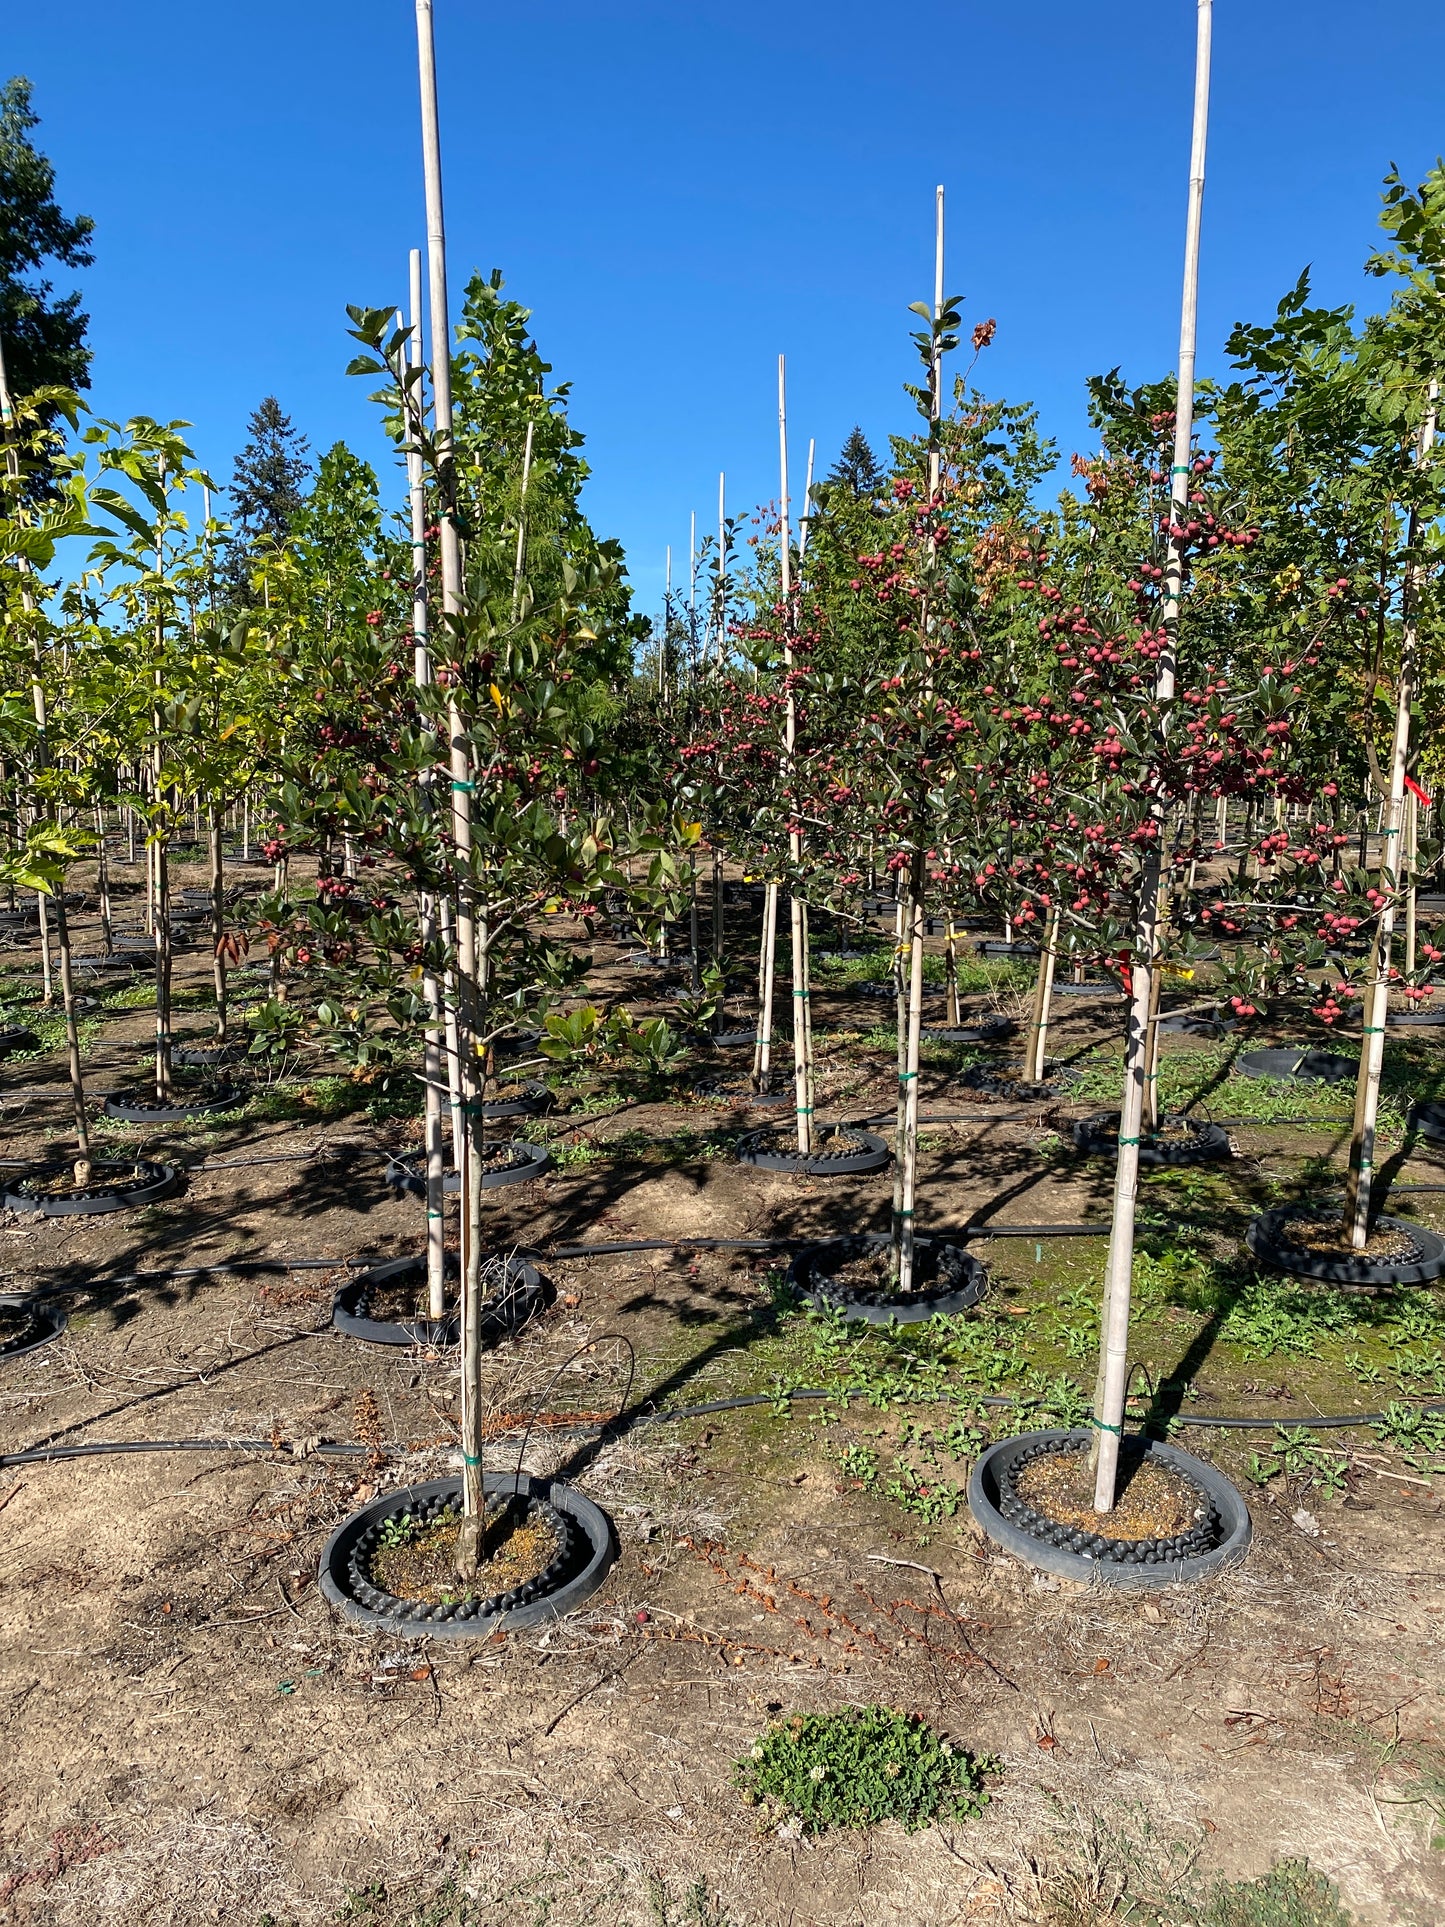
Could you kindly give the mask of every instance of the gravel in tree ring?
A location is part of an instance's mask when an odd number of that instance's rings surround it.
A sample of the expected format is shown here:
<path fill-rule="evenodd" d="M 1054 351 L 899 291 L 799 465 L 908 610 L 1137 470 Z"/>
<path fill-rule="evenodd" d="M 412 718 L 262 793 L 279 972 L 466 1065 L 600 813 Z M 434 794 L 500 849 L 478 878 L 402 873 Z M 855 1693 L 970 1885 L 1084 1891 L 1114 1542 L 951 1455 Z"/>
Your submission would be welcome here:
<path fill-rule="evenodd" d="M 1085 1441 L 1067 1438 L 1044 1441 L 1014 1459 L 999 1481 L 999 1511 L 1002 1517 L 1034 1538 L 1091 1559 L 1130 1564 L 1170 1564 L 1213 1550 L 1223 1539 L 1223 1525 L 1211 1498 L 1176 1468 L 1169 1467 L 1166 1477 L 1194 1495 L 1193 1514 L 1174 1531 L 1148 1533 L 1148 1505 L 1127 1511 L 1129 1489 L 1149 1465 L 1140 1440 L 1125 1440 L 1121 1446 L 1119 1502 L 1114 1512 L 1105 1516 L 1093 1512 Z M 1030 1467 L 1047 1457 L 1072 1458 L 1075 1464 L 1030 1474 Z M 1134 1523 L 1145 1527 L 1139 1537 L 1123 1536 L 1122 1528 Z M 1089 1520 L 1107 1520 L 1114 1530 L 1104 1534 L 1090 1525 Z M 1052 1512 L 1045 1512 L 1030 1501 L 1030 1495 L 1050 1502 Z M 1085 1492 L 1088 1503 L 1082 1508 L 1073 1502 L 1076 1491 Z"/>
<path fill-rule="evenodd" d="M 458 1516 L 455 1498 L 431 1497 L 414 1509 L 401 1508 L 388 1519 L 374 1522 L 358 1539 L 348 1561 L 347 1588 L 354 1599 L 369 1610 L 403 1621 L 487 1619 L 555 1592 L 566 1581 L 577 1561 L 579 1535 L 570 1517 L 537 1498 L 525 1502 L 520 1516 L 524 1525 L 540 1525 L 550 1534 L 554 1548 L 551 1557 L 531 1575 L 492 1594 L 450 1592 L 439 1583 L 439 1575 L 433 1575 L 437 1598 L 400 1596 L 375 1581 L 388 1576 L 386 1561 L 377 1566 L 378 1557 L 399 1521 L 407 1521 L 418 1538 L 429 1537 Z M 411 1574 L 427 1589 L 429 1583 L 420 1572 Z M 494 1561 L 480 1575 L 484 1581 Z M 405 1575 L 391 1574 L 405 1582 Z"/>

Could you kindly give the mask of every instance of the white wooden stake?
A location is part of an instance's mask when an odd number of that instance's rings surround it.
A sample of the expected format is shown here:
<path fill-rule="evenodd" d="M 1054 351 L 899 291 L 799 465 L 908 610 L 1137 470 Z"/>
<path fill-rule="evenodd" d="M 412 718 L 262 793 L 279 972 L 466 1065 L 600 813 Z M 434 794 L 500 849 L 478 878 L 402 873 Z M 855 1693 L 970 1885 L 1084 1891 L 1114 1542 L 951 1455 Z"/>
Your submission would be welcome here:
<path fill-rule="evenodd" d="M 1127 1038 L 1111 1234 L 1104 1295 L 1100 1373 L 1096 1388 L 1095 1510 L 1107 1514 L 1114 1506 L 1127 1383 L 1127 1358 L 1140 1140 L 1143 1122 L 1148 1028 L 1156 960 L 1159 887 L 1166 812 L 1158 802 L 1152 807 L 1157 832 L 1140 881 L 1140 911 Z M 1196 351 L 1199 253 L 1208 123 L 1212 17 L 1212 0 L 1197 0 L 1195 90 L 1180 328 L 1179 373 L 1171 489 L 1173 527 L 1186 523 L 1192 459 L 1193 392 Z M 1156 692 L 1161 701 L 1174 700 L 1178 626 L 1184 562 L 1184 541 L 1171 535 L 1166 568 L 1163 619 L 1165 637 L 1157 667 Z"/>
<path fill-rule="evenodd" d="M 790 892 L 793 984 L 793 1032 L 796 1128 L 799 1152 L 806 1153 L 812 1149 L 812 1084 L 808 1051 L 807 1001 L 809 997 L 807 911 L 795 883 Z M 785 674 L 789 682 L 786 697 L 784 770 L 789 783 L 794 784 L 797 712 L 796 695 L 790 679 L 795 661 L 792 645 L 792 590 L 790 509 L 787 441 L 785 356 L 778 355 L 778 417 L 780 474 L 779 547 Z M 802 838 L 796 822 L 789 832 L 790 856 L 795 875 L 801 864 Z"/>
<path fill-rule="evenodd" d="M 454 685 L 450 687 L 448 716 L 454 849 L 458 872 L 456 942 L 462 1119 L 466 1153 L 460 1164 L 462 1248 L 462 1440 L 465 1555 L 478 1557 L 484 1509 L 480 1377 L 481 1335 L 480 1146 L 473 1128 L 473 1106 L 480 1107 L 481 1089 L 474 1041 L 483 1015 L 478 1003 L 485 994 L 479 966 L 485 956 L 485 933 L 479 950 L 472 867 L 471 795 L 474 772 Z M 442 497 L 438 517 L 445 650 L 450 653 L 452 630 L 463 612 L 463 586 L 459 531 L 455 520 L 450 326 L 432 0 L 415 0 L 418 41 L 421 123 L 426 212 L 434 429 Z"/>
<path fill-rule="evenodd" d="M 442 1083 L 444 1077 L 442 990 L 431 958 L 440 933 L 436 897 L 428 890 L 420 899 L 421 938 L 424 947 L 423 998 L 428 1014 L 423 1040 L 426 1266 L 429 1316 L 436 1321 L 446 1316 L 444 1197 L 445 1170 Z M 412 572 L 412 613 L 415 686 L 422 690 L 433 682 L 428 636 L 425 473 L 422 454 L 414 431 L 408 430 L 407 464 Z M 418 372 L 423 366 L 422 258 L 418 248 L 409 252 L 408 368 Z M 429 816 L 434 812 L 433 775 L 429 769 L 421 778 L 422 800 Z M 419 412 L 421 383 L 419 379 L 408 392 Z M 462 1169 L 463 1147 L 453 1142 L 455 1168 Z"/>
<path fill-rule="evenodd" d="M 1372 976 L 1367 988 L 1346 1201 L 1345 1229 L 1355 1250 L 1363 1250 L 1368 1243 L 1374 1173 L 1374 1154 L 1387 1016 L 1392 942 L 1397 912 L 1401 833 L 1404 821 L 1405 779 L 1408 762 L 1412 702 L 1416 684 L 1419 643 L 1416 615 L 1421 585 L 1413 566 L 1407 586 L 1407 611 L 1403 627 L 1388 795 L 1381 822 L 1380 887 L 1387 901 L 1381 914 Z M 1423 464 L 1432 450 L 1437 432 L 1438 382 L 1432 379 L 1417 445 L 1417 463 Z M 1407 538 L 1412 551 L 1420 537 L 1418 511 L 1411 509 Z"/>

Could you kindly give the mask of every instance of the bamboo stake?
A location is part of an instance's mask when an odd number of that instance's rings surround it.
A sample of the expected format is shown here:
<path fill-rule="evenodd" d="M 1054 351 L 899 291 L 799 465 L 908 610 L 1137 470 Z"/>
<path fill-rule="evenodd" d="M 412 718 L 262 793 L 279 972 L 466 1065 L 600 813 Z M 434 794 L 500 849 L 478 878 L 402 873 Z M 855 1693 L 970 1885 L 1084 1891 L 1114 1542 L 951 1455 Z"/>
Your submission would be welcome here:
<path fill-rule="evenodd" d="M 1127 1382 L 1127 1355 L 1140 1141 L 1143 1124 L 1147 1038 L 1157 962 L 1159 892 L 1165 820 L 1162 805 L 1153 805 L 1156 832 L 1140 884 L 1140 919 L 1136 939 L 1110 1242 L 1105 1282 L 1100 1367 L 1095 1400 L 1095 1510 L 1106 1514 L 1114 1507 Z M 1195 85 L 1181 311 L 1178 386 L 1171 484 L 1171 528 L 1186 523 L 1191 472 L 1200 236 L 1205 179 L 1213 0 L 1197 0 Z M 1173 702 L 1184 563 L 1184 542 L 1171 534 L 1166 563 L 1162 625 L 1165 637 L 1157 664 L 1156 694 L 1161 702 Z"/>
<path fill-rule="evenodd" d="M 794 876 L 790 890 L 793 988 L 793 1038 L 796 1128 L 799 1152 L 807 1154 L 812 1148 L 812 1084 L 808 1054 L 809 1027 L 805 1019 L 808 997 L 807 910 L 796 884 L 802 858 L 802 836 L 797 819 L 796 794 L 790 812 L 789 853 Z M 779 545 L 785 676 L 787 682 L 784 748 L 784 772 L 789 786 L 796 786 L 796 751 L 797 705 L 793 684 L 791 539 L 787 439 L 785 356 L 778 355 L 778 418 L 780 474 Z"/>
<path fill-rule="evenodd" d="M 1379 888 L 1385 897 L 1365 1000 L 1362 1045 L 1357 1081 L 1355 1125 L 1352 1135 L 1346 1191 L 1345 1226 L 1353 1250 L 1364 1250 L 1369 1240 L 1377 1118 L 1388 1011 L 1389 979 L 1399 880 L 1399 853 L 1410 736 L 1411 706 L 1415 690 L 1419 645 L 1416 611 L 1422 584 L 1420 565 L 1412 563 L 1406 577 L 1407 604 L 1403 629 L 1387 803 L 1382 808 Z M 1437 431 L 1438 381 L 1432 378 L 1416 449 L 1417 467 L 1430 457 Z M 1420 538 L 1419 509 L 1412 507 L 1407 527 L 1407 545 L 1412 554 Z"/>
<path fill-rule="evenodd" d="M 474 879 L 471 804 L 474 768 L 454 683 L 449 688 L 448 722 L 452 801 L 452 835 L 456 867 L 456 954 L 462 1138 L 466 1156 L 460 1162 L 462 1241 L 462 1449 L 464 1518 L 458 1549 L 459 1570 L 474 1572 L 482 1556 L 485 1522 L 482 1450 L 481 1347 L 481 1149 L 473 1124 L 480 1123 L 483 1073 L 477 1061 L 475 1040 L 485 1029 L 486 932 L 479 928 Z M 426 210 L 434 426 L 440 495 L 438 523 L 445 644 L 459 628 L 464 604 L 459 532 L 456 517 L 449 308 L 432 0 L 415 0 L 418 37 L 421 121 Z"/>
<path fill-rule="evenodd" d="M 423 999 L 427 1012 L 423 1041 L 426 1270 L 428 1310 L 433 1321 L 446 1315 L 444 1194 L 445 1158 L 443 1135 L 443 988 L 437 974 L 435 956 L 440 930 L 436 892 L 422 891 L 419 904 L 423 958 Z M 409 250 L 408 368 L 414 373 L 409 393 L 415 424 L 408 433 L 407 466 L 412 573 L 412 614 L 415 685 L 420 691 L 432 683 L 428 622 L 425 473 L 418 431 L 424 423 L 422 395 L 422 266 L 420 249 Z M 459 1171 L 464 1167 L 463 1135 L 456 1130 L 460 1114 L 459 1085 L 452 1114 L 454 1167 Z M 420 783 L 423 808 L 429 820 L 435 814 L 434 770 L 423 770 Z M 513 593 L 514 610 L 519 593 L 523 536 L 520 525 Z M 448 981 L 445 998 L 455 1027 L 455 989 Z"/>

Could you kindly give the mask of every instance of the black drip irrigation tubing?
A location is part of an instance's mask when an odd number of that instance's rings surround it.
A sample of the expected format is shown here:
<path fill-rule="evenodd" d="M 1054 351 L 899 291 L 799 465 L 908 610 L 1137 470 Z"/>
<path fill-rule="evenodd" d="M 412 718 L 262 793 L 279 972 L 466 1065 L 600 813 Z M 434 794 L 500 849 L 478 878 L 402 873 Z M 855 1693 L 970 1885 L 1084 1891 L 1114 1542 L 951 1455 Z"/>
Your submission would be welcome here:
<path fill-rule="evenodd" d="M 322 1441 L 299 1446 L 263 1439 L 195 1439 L 105 1441 L 39 1448 L 0 1456 L 0 1468 L 51 1463 L 94 1456 L 125 1455 L 152 1452 L 284 1453 L 289 1457 L 367 1457 L 373 1449 L 365 1445 Z"/>
<path fill-rule="evenodd" d="M 1310 1429 L 1337 1429 L 1374 1426 L 1386 1422 L 1385 1412 L 1343 1415 L 1207 1416 L 1170 1415 L 1167 1424 L 1218 1429 L 1265 1429 L 1300 1426 Z M 695 1418 L 765 1404 L 776 1404 L 779 1399 L 845 1399 L 870 1396 L 862 1390 L 831 1391 L 820 1388 L 796 1388 L 777 1394 L 751 1394 L 642 1415 L 632 1423 L 648 1424 Z M 1005 1395 L 981 1395 L 974 1403 L 993 1408 L 1012 1408 L 1017 1401 Z M 1421 1418 L 1445 1413 L 1445 1400 L 1434 1399 L 1418 1407 Z M 916 1401 L 899 1400 L 899 1402 L 938 1403 L 944 1395 L 935 1394 Z"/>
<path fill-rule="evenodd" d="M 317 1440 L 298 1453 L 289 1443 L 270 1440 L 193 1439 L 189 1440 L 100 1441 L 64 1446 L 44 1446 L 0 1456 L 0 1469 L 83 1457 L 162 1451 L 200 1451 L 353 1457 L 370 1454 L 372 1447 Z M 796 1399 L 843 1399 L 866 1396 L 860 1389 L 795 1388 L 778 1394 L 748 1394 L 657 1412 L 639 1413 L 624 1424 L 620 1416 L 604 1425 L 602 1431 L 629 1429 L 631 1425 L 675 1422 Z M 549 1255 L 555 1260 L 656 1250 L 784 1250 L 814 1239 L 627 1239 L 555 1247 Z M 1167 1423 L 1182 1427 L 1227 1430 L 1270 1430 L 1292 1425 L 1315 1429 L 1371 1427 L 1387 1422 L 1386 1412 L 1350 1414 L 1215 1416 L 1174 1414 Z M 174 1271 L 130 1274 L 94 1282 L 103 1286 L 208 1276 L 216 1272 L 315 1270 L 369 1266 L 382 1261 L 372 1257 L 361 1259 L 266 1259 L 231 1261 Z M 1108 1234 L 1108 1224 L 967 1226 L 958 1235 L 1042 1237 Z M 1011 1408 L 1017 1401 L 1002 1395 L 981 1395 L 976 1403 L 993 1408 Z M 1445 1400 L 1435 1399 L 1418 1406 L 1421 1418 L 1445 1413 Z M 182 1388 L 177 1384 L 146 1395 L 152 1397 Z M 1445 1189 L 1445 1185 L 1420 1185 L 1397 1189 Z M 297 1338 L 320 1336 L 310 1332 L 297 1334 Z"/>
<path fill-rule="evenodd" d="M 354 1458 L 376 1457 L 373 1446 L 327 1441 L 308 1442 L 303 1446 L 270 1439 L 195 1438 L 191 1439 L 103 1441 L 36 1448 L 0 1456 L 0 1470 L 100 1456 L 196 1451 L 229 1454 L 284 1454 L 291 1458 L 321 1457 Z M 865 1391 L 849 1389 L 795 1388 L 779 1394 L 746 1394 L 662 1411 L 646 1412 L 579 1429 L 619 1433 L 637 1426 L 692 1420 L 765 1405 L 776 1406 L 780 1400 L 842 1400 L 869 1396 Z M 1387 1414 L 1379 1413 L 1264 1416 L 1170 1416 L 1169 1425 L 1209 1429 L 1249 1430 L 1365 1428 L 1387 1423 Z M 974 1402 L 995 1409 L 1011 1409 L 1017 1401 L 1004 1395 L 982 1395 Z M 1445 1400 L 1435 1399 L 1418 1407 L 1422 1419 L 1445 1413 Z M 943 1395 L 935 1394 L 916 1403 L 939 1403 Z"/>

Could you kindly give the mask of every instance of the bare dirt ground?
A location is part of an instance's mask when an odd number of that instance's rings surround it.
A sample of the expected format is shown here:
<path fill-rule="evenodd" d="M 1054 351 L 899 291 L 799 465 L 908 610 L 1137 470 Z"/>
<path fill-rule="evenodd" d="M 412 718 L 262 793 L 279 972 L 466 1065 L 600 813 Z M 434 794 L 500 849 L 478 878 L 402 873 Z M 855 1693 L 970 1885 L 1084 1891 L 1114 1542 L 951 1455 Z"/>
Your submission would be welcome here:
<path fill-rule="evenodd" d="M 119 1217 L 34 1221 L 0 1213 L 7 1289 L 61 1289 L 72 1319 L 56 1345 L 0 1366 L 0 1453 L 56 1442 L 244 1437 L 274 1440 L 270 1452 L 107 1455 L 0 1469 L 0 1920 L 28 1923 L 446 1923 L 713 1923 L 747 1927 L 1104 1920 L 1060 1898 L 1107 1880 L 1108 1842 L 1175 1843 L 1231 1877 L 1260 1874 L 1281 1856 L 1309 1856 L 1367 1927 L 1426 1927 L 1445 1916 L 1445 1861 L 1431 1842 L 1445 1754 L 1440 1687 L 1445 1565 L 1437 1487 L 1382 1451 L 1328 1507 L 1275 1481 L 1250 1495 L 1257 1536 L 1243 1569 L 1193 1590 L 1139 1597 L 1047 1582 L 990 1550 L 962 1512 L 927 1525 L 839 1469 L 840 1440 L 887 1445 L 900 1417 L 856 1408 L 830 1428 L 797 1403 L 598 1431 L 626 1386 L 621 1334 L 638 1358 L 631 1411 L 756 1389 L 798 1318 L 776 1309 L 768 1255 L 698 1251 L 687 1238 L 792 1236 L 886 1223 L 891 1181 L 769 1178 L 733 1161 L 741 1116 L 698 1103 L 635 1106 L 566 1139 L 626 1135 L 622 1149 L 496 1196 L 496 1241 L 536 1248 L 558 1295 L 549 1313 L 489 1359 L 497 1464 L 510 1467 L 522 1442 L 513 1416 L 538 1401 L 577 1423 L 533 1430 L 526 1465 L 571 1475 L 616 1521 L 621 1554 L 603 1590 L 578 1614 L 547 1629 L 461 1649 L 359 1632 L 318 1597 L 316 1558 L 333 1524 L 373 1493 L 450 1467 L 458 1371 L 446 1355 L 358 1346 L 330 1330 L 330 1298 L 344 1261 L 417 1249 L 421 1208 L 382 1183 L 385 1153 L 412 1128 L 305 1092 L 158 1140 L 117 1132 L 115 1142 L 182 1153 L 192 1175 L 179 1199 Z M 761 1829 L 731 1783 L 733 1767 L 773 1714 L 870 1701 L 917 1711 L 998 1765 L 985 1815 L 962 1826 L 811 1840 Z M 923 1159 L 930 1222 L 959 1227 L 995 1199 L 1003 1222 L 1070 1222 L 1103 1214 L 1108 1172 L 1041 1154 L 1061 1114 L 964 1105 L 938 1072 L 924 1097 L 956 1115 Z M 0 1070 L 9 1159 L 33 1158 L 64 1122 L 52 1101 L 59 1057 Z M 97 1091 L 134 1080 L 152 1019 L 106 1011 L 86 1064 Z M 998 1240 L 976 1246 L 997 1268 L 1000 1321 L 1037 1272 L 1032 1243 Z M 886 1052 L 838 1081 L 850 1117 L 887 1103 Z M 682 1240 L 675 1249 L 567 1261 L 546 1257 L 560 1243 L 633 1237 Z M 1117 1013 L 1076 1011 L 1062 1018 L 1060 1050 L 1117 1031 Z M 1299 1148 L 1287 1128 L 1237 1132 L 1242 1150 L 1279 1165 Z M 337 1269 L 167 1275 L 240 1260 L 334 1260 Z M 1194 1432 L 1188 1442 L 1240 1478 L 1254 1444 Z M 1058 1260 L 1096 1278 L 1101 1245 L 1078 1243 Z M 315 1454 L 319 1438 L 371 1448 L 348 1461 Z M 1433 1166 L 1413 1152 L 1400 1175 L 1428 1182 Z M 613 964 L 597 981 L 646 991 Z M 873 1022 L 840 997 L 835 1021 Z"/>

